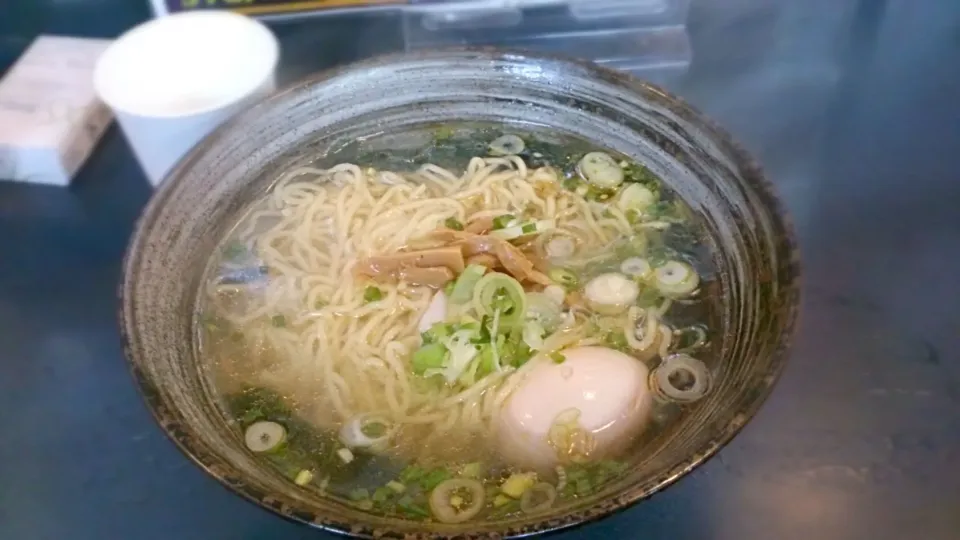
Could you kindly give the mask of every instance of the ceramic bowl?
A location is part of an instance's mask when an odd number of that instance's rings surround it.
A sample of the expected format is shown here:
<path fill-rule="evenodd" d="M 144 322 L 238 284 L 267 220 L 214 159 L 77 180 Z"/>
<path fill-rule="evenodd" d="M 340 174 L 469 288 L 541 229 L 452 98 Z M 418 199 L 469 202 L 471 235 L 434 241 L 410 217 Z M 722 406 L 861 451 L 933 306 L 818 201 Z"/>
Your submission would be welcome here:
<path fill-rule="evenodd" d="M 755 161 L 723 131 L 691 107 L 660 88 L 615 71 L 572 60 L 492 50 L 455 50 L 382 57 L 316 75 L 289 87 L 244 112 L 210 135 L 176 166 L 150 200 L 132 238 L 122 272 L 120 326 L 135 382 L 161 427 L 190 459 L 234 492 L 282 516 L 317 527 L 358 536 L 392 536 L 404 538 L 518 536 L 572 527 L 627 507 L 673 483 L 715 454 L 752 418 L 771 391 L 785 363 L 799 304 L 799 266 L 794 237 L 783 208 Z M 282 170 L 305 160 L 330 159 L 344 142 L 373 135 L 401 134 L 451 120 L 533 126 L 579 137 L 635 158 L 662 175 L 705 224 L 717 268 L 717 304 L 711 324 L 716 331 L 708 361 L 716 376 L 709 396 L 686 408 L 677 422 L 630 457 L 631 470 L 597 494 L 560 507 L 550 516 L 452 526 L 379 517 L 298 487 L 246 450 L 237 430 L 229 425 L 215 400 L 197 358 L 192 316 L 202 273 L 216 244 L 243 211 Z"/>

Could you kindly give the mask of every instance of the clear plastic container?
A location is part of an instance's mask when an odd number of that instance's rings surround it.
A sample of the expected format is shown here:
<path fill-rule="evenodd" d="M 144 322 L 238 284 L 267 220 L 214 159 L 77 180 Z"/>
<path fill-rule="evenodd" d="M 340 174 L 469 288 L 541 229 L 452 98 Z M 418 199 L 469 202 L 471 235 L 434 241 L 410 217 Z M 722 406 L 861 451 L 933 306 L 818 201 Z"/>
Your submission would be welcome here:
<path fill-rule="evenodd" d="M 591 60 L 601 64 L 628 71 L 658 82 L 668 82 L 673 77 L 686 71 L 692 59 L 692 52 L 685 25 L 690 0 L 413 0 L 403 11 L 403 36 L 408 51 L 447 45 L 488 45 L 557 53 Z"/>

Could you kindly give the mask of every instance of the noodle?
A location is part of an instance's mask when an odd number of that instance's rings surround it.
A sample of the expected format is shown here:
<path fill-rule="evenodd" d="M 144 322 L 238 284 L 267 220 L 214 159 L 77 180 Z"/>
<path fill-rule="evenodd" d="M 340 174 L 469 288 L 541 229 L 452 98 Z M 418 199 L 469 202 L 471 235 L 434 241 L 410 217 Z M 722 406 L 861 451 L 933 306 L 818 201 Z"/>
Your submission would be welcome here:
<path fill-rule="evenodd" d="M 363 285 L 352 271 L 360 258 L 403 248 L 453 218 L 463 222 L 515 213 L 556 221 L 556 233 L 601 246 L 630 228 L 622 214 L 597 220 L 587 200 L 573 192 L 541 188 L 559 180 L 549 167 L 531 171 L 519 156 L 471 159 L 463 176 L 433 164 L 423 165 L 412 176 L 423 181 L 414 184 L 396 172 L 369 170 L 347 162 L 325 170 L 305 166 L 289 172 L 277 181 L 263 208 L 257 208 L 237 230 L 238 239 L 255 247 L 271 278 L 261 291 L 236 305 L 225 301 L 218 287 L 208 287 L 208 300 L 250 340 L 262 338 L 262 345 L 285 361 L 273 363 L 265 374 L 256 374 L 281 393 L 303 400 L 321 399 L 330 406 L 313 406 L 311 421 L 324 428 L 335 428 L 354 415 L 368 413 L 384 414 L 397 423 L 427 426 L 434 439 L 455 429 L 470 431 L 489 429 L 496 411 L 537 361 L 532 361 L 518 370 L 496 372 L 463 390 L 422 387 L 405 362 L 419 343 L 417 324 L 432 298 L 431 289 L 404 284 L 378 286 L 384 295 L 378 302 L 364 302 Z M 570 344 L 583 337 L 580 331 Z"/>

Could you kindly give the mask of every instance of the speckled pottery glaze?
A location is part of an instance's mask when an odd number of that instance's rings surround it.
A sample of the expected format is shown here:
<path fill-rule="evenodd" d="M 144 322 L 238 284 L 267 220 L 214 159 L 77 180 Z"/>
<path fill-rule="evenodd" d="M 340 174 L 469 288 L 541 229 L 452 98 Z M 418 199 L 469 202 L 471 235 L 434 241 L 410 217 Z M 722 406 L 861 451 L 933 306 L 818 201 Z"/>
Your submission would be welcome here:
<path fill-rule="evenodd" d="M 686 104 L 661 89 L 621 73 L 578 61 L 492 50 L 455 50 L 382 57 L 313 76 L 284 90 L 239 115 L 208 137 L 177 165 L 151 199 L 138 224 L 125 259 L 121 288 L 120 326 L 133 377 L 160 426 L 189 458 L 234 492 L 282 516 L 317 527 L 360 537 L 445 538 L 515 537 L 566 528 L 594 520 L 628 506 L 668 486 L 715 454 L 752 418 L 771 391 L 785 363 L 799 304 L 799 266 L 794 237 L 782 206 L 756 163 L 724 132 Z M 379 517 L 298 487 L 248 451 L 217 405 L 195 352 L 194 309 L 201 276 L 218 239 L 224 236 L 246 206 L 264 192 L 283 169 L 327 154 L 345 141 L 374 134 L 399 133 L 448 120 L 534 125 L 581 138 L 640 160 L 665 179 L 704 221 L 718 268 L 719 305 L 713 326 L 719 329 L 708 361 L 717 376 L 709 396 L 689 407 L 677 424 L 631 460 L 631 470 L 599 493 L 541 515 L 455 526 Z"/>

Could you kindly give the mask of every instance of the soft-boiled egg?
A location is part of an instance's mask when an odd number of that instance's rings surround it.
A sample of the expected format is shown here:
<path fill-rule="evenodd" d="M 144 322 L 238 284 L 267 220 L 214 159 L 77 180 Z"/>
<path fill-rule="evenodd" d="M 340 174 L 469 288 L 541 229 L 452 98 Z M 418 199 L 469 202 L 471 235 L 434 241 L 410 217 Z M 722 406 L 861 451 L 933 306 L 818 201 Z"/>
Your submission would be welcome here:
<path fill-rule="evenodd" d="M 556 442 L 557 425 L 575 423 L 580 435 L 585 435 L 590 441 L 588 458 L 603 457 L 621 449 L 642 430 L 649 418 L 653 399 L 647 383 L 649 370 L 641 361 L 613 349 L 592 346 L 572 348 L 562 351 L 564 359 L 560 364 L 545 359 L 531 370 L 505 403 L 498 417 L 498 445 L 504 458 L 516 466 L 542 469 L 552 466 L 565 459 Z"/>

